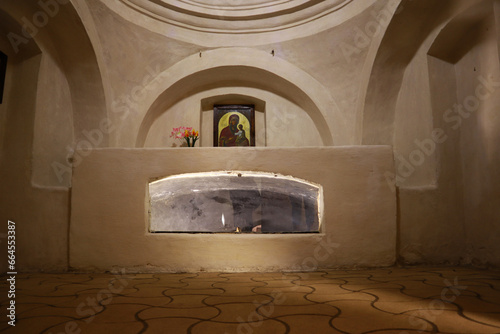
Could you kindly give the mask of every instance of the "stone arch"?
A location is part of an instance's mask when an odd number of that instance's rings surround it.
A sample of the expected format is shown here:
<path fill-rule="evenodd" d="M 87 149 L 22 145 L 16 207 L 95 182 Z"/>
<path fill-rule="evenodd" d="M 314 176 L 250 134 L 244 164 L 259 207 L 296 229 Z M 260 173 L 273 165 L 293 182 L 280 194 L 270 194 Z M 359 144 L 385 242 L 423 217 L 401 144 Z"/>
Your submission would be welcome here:
<path fill-rule="evenodd" d="M 86 140 L 85 132 L 100 130 L 100 124 L 107 119 L 107 111 L 101 74 L 93 46 L 86 32 L 82 20 L 73 3 L 56 1 L 44 6 L 41 2 L 19 2 L 9 1 L 2 4 L 0 12 L 2 25 L 6 36 L 4 45 L 14 61 L 20 61 L 39 54 L 41 60 L 38 69 L 36 106 L 34 112 L 36 116 L 35 126 L 32 130 L 33 160 L 32 183 L 41 186 L 69 186 L 71 182 L 71 164 L 68 159 L 73 144 Z M 47 93 L 49 85 L 45 84 L 49 77 L 57 77 L 60 89 L 55 88 L 65 101 L 57 107 L 46 107 L 43 101 L 52 97 Z M 108 133 L 101 132 L 98 139 L 92 143 L 93 147 L 108 147 Z M 55 126 L 64 126 L 64 131 L 52 131 Z M 54 164 L 58 164 L 55 172 Z"/>
<path fill-rule="evenodd" d="M 245 87 L 256 88 L 274 93 L 296 104 L 306 111 L 313 121 L 325 146 L 347 142 L 345 130 L 345 122 L 335 102 L 327 90 L 316 80 L 310 75 L 286 61 L 273 56 L 266 52 L 244 48 L 224 48 L 193 55 L 178 63 L 161 74 L 150 87 L 146 87 L 145 91 L 155 91 L 160 93 L 149 97 L 148 105 L 137 134 L 136 147 L 143 147 L 149 130 L 156 119 L 167 110 L 176 103 L 185 98 L 206 90 L 224 87 Z"/>
<path fill-rule="evenodd" d="M 189 5 L 185 2 L 167 3 L 158 1 L 132 0 L 104 1 L 106 6 L 128 21 L 133 22 L 149 30 L 162 35 L 168 34 L 174 38 L 197 45 L 206 47 L 237 46 L 241 47 L 265 45 L 282 41 L 306 37 L 335 27 L 358 15 L 374 4 L 378 0 L 365 0 L 361 1 L 345 0 L 318 1 L 290 0 L 284 1 L 264 2 L 259 5 L 252 4 L 245 1 L 223 1 L 224 6 L 219 2 L 210 2 L 210 5 L 191 1 Z"/>
<path fill-rule="evenodd" d="M 48 17 L 46 25 L 39 27 L 31 23 L 35 30 L 33 41 L 39 46 L 42 51 L 57 61 L 65 73 L 70 87 L 73 103 L 73 114 L 76 140 L 83 139 L 82 130 L 99 129 L 99 124 L 102 120 L 107 118 L 107 112 L 102 79 L 93 46 L 86 32 L 82 21 L 77 11 L 71 2 L 61 4 L 55 3 L 51 13 L 46 13 L 47 10 L 35 3 L 8 2 L 3 6 L 6 13 L 15 18 L 25 18 L 23 22 L 18 22 L 19 29 L 15 30 L 22 37 L 21 27 L 26 26 L 28 21 L 42 13 Z M 100 146 L 107 146 L 108 141 L 106 133 Z"/>
<path fill-rule="evenodd" d="M 438 3 L 432 0 L 423 0 L 416 2 L 403 2 L 396 15 L 391 20 L 378 51 L 371 73 L 364 105 L 362 143 L 366 145 L 393 145 L 395 115 L 398 98 L 406 68 L 423 44 L 426 39 L 437 33 L 437 29 L 483 0 L 464 1 L 442 1 Z M 430 12 L 436 13 L 429 17 Z"/>
<path fill-rule="evenodd" d="M 471 43 L 464 43 L 464 36 L 475 41 L 479 38 L 474 35 L 478 31 L 474 31 L 474 27 L 484 20 L 494 11 L 492 0 L 483 0 L 472 6 L 466 11 L 464 11 L 453 17 L 438 34 L 428 52 L 428 55 L 438 58 L 452 64 L 455 63 L 467 53 L 472 45 Z"/>

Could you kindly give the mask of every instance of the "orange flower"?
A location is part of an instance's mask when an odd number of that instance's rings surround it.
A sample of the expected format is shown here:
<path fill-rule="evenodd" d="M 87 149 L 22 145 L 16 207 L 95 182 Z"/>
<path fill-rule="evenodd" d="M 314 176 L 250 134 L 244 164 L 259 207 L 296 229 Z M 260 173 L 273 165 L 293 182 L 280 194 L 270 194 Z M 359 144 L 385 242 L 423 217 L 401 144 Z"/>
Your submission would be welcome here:
<path fill-rule="evenodd" d="M 172 137 L 176 139 L 185 140 L 187 141 L 189 146 L 190 140 L 191 138 L 193 141 L 193 146 L 195 141 L 199 138 L 199 132 L 193 129 L 193 127 L 188 127 L 180 126 L 182 127 L 173 128 L 170 137 Z"/>

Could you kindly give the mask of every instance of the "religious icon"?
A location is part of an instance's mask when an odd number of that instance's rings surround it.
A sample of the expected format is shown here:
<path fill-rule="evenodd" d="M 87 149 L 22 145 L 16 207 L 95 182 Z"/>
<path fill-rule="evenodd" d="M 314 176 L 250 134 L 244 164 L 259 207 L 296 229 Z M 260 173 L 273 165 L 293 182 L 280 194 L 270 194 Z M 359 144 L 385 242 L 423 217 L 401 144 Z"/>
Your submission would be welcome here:
<path fill-rule="evenodd" d="M 219 147 L 244 146 L 255 146 L 255 122 L 254 105 L 216 105 L 214 108 L 214 146 Z"/>

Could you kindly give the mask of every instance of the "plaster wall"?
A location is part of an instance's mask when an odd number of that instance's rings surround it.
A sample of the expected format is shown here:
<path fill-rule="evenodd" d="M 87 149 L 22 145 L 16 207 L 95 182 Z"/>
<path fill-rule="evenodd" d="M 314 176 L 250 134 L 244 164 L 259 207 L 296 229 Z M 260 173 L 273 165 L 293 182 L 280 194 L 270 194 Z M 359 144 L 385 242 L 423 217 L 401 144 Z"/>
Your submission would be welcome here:
<path fill-rule="evenodd" d="M 104 53 L 103 70 L 108 78 L 110 107 L 109 118 L 115 129 L 110 133 L 111 146 L 125 147 L 169 145 L 161 140 L 155 132 L 164 130 L 153 125 L 144 143 L 136 144 L 137 127 L 146 117 L 147 108 L 154 103 L 160 103 L 163 109 L 157 112 L 168 114 L 170 118 L 191 122 L 181 125 L 197 127 L 198 119 L 197 95 L 211 89 L 225 88 L 228 95 L 235 86 L 241 89 L 255 88 L 262 90 L 253 97 L 261 99 L 263 94 L 277 95 L 273 100 L 282 99 L 285 104 L 294 104 L 298 107 L 286 107 L 287 112 L 304 124 L 296 128 L 292 123 L 290 130 L 299 135 L 285 139 L 287 146 L 318 145 L 331 145 L 330 141 L 317 142 L 315 130 L 307 119 L 316 113 L 308 98 L 318 105 L 333 136 L 333 145 L 350 145 L 357 142 L 359 117 L 355 107 L 360 92 L 358 82 L 363 72 L 363 65 L 371 43 L 381 38 L 385 25 L 380 26 L 375 36 L 366 30 L 366 21 L 379 24 L 380 16 L 387 22 L 391 13 L 386 14 L 388 1 L 377 1 L 370 4 L 364 3 L 368 8 L 351 17 L 346 17 L 341 24 L 332 22 L 331 27 L 309 36 L 297 38 L 285 32 L 272 42 L 259 45 L 250 44 L 246 47 L 250 52 L 237 43 L 233 45 L 219 44 L 227 49 L 209 58 L 208 53 L 217 46 L 209 47 L 180 41 L 177 36 L 166 33 L 160 34 L 154 29 L 147 29 L 151 22 L 127 21 L 126 11 L 114 2 L 106 3 L 96 0 L 90 0 L 89 6 L 99 37 L 99 45 Z M 319 89 L 315 89 L 306 97 L 301 97 L 289 87 L 283 85 L 279 76 L 262 79 L 252 78 L 252 72 L 263 75 L 255 70 L 245 71 L 243 76 L 238 74 L 251 63 L 258 68 L 267 69 L 282 67 L 278 59 L 287 65 L 288 83 L 302 87 L 312 87 L 307 80 L 314 79 Z M 180 92 L 173 90 L 155 101 L 169 86 L 162 83 L 177 77 L 179 81 L 195 73 L 195 67 L 200 70 L 215 69 L 198 75 L 191 81 L 184 82 Z M 324 91 L 328 101 L 319 103 L 313 91 Z M 272 146 L 282 146 L 280 139 L 276 138 L 265 143 Z M 229 74 L 218 68 L 225 65 L 234 65 Z M 188 103 L 189 110 L 177 108 L 180 103 Z M 271 102 L 268 116 L 272 116 L 274 108 Z M 183 72 L 173 68 L 182 63 Z M 190 62 L 184 61 L 191 57 L 197 57 Z M 296 76 L 301 70 L 306 76 Z M 350 48 L 356 51 L 349 53 L 345 50 Z M 300 116 L 300 107 L 305 114 Z M 268 117 L 267 122 L 274 121 Z"/>
<path fill-rule="evenodd" d="M 312 270 L 325 267 L 389 266 L 395 262 L 396 224 L 396 210 L 395 191 L 385 181 L 384 172 L 393 170 L 391 147 L 375 146 L 368 147 L 309 148 L 199 148 L 147 149 L 102 149 L 93 151 L 75 170 L 73 180 L 70 243 L 70 267 L 79 270 L 115 270 L 122 268 L 132 271 L 258 271 L 281 270 Z M 300 178 L 323 185 L 325 207 L 323 227 L 320 234 L 258 234 L 148 234 L 147 185 L 153 179 L 184 173 L 225 170 L 230 162 L 237 162 L 232 167 L 237 170 L 269 171 Z"/>
<path fill-rule="evenodd" d="M 180 252 L 181 246 L 200 243 L 196 246 L 200 254 L 203 244 L 215 247 L 200 259 L 222 259 L 223 249 L 201 236 L 177 236 L 165 243 L 144 234 L 135 242 L 121 230 L 108 247 L 103 237 L 87 230 L 72 230 L 76 243 L 68 243 L 68 226 L 75 221 L 99 229 L 98 222 L 112 235 L 123 219 L 137 236 L 144 227 L 143 187 L 148 178 L 193 170 L 250 168 L 286 173 L 331 184 L 329 198 L 333 198 L 325 233 L 307 239 L 301 236 L 264 236 L 262 251 L 272 252 L 271 243 L 278 243 L 280 262 L 271 260 L 260 270 L 283 268 L 281 265 L 303 260 L 300 250 L 313 255 L 313 246 L 333 235 L 342 245 L 335 258 L 327 260 L 325 266 L 391 264 L 388 248 L 376 245 L 371 238 L 392 243 L 359 222 L 383 219 L 373 214 L 371 218 L 346 184 L 366 181 L 363 195 L 375 204 L 378 191 L 359 175 L 366 175 L 354 162 L 365 161 L 346 147 L 337 151 L 320 146 L 345 145 L 393 145 L 395 166 L 388 168 L 384 159 L 384 184 L 399 186 L 398 253 L 403 263 L 465 263 L 500 266 L 498 133 L 500 133 L 497 108 L 500 101 L 497 83 L 500 81 L 498 32 L 499 2 L 493 0 L 434 0 L 405 1 L 394 16 L 399 1 L 352 1 L 345 10 L 312 22 L 297 34 L 297 29 L 258 34 L 254 32 L 239 38 L 202 38 L 210 33 L 178 35 L 168 25 L 126 8 L 121 0 L 73 0 L 15 55 L 6 37 L 8 32 L 22 34 L 19 20 L 41 10 L 37 1 L 8 1 L 0 5 L 0 48 L 10 50 L 5 102 L 0 107 L 1 219 L 18 222 L 19 266 L 27 270 L 66 270 L 69 244 L 75 267 L 89 270 L 113 267 L 115 258 L 128 268 L 201 270 L 201 260 Z M 226 163 L 216 162 L 208 149 L 211 146 L 211 106 L 219 101 L 257 104 L 258 147 L 243 153 L 221 153 Z M 493 78 L 493 93 L 455 127 L 458 121 L 443 118 L 448 109 L 474 95 L 479 75 Z M 184 155 L 164 148 L 173 146 L 169 136 L 172 126 L 194 126 L 202 131 L 201 148 Z M 103 138 L 94 147 L 148 147 L 146 150 L 81 150 L 69 162 L 74 148 L 88 139 L 88 131 Z M 189 267 L 162 257 L 163 247 L 195 265 Z M 445 131 L 428 155 L 422 142 L 433 138 L 435 129 Z M 226 250 L 242 240 L 247 247 L 255 240 L 222 238 Z M 135 250 L 145 249 L 127 258 L 116 255 L 130 244 Z M 172 159 L 186 159 L 199 167 L 170 165 Z M 77 197 L 70 204 L 71 180 L 77 180 Z M 342 234 L 328 234 L 328 226 L 342 222 L 339 226 Z M 242 269 L 257 268 L 257 259 L 247 259 Z M 53 171 L 53 162 L 62 163 L 62 180 Z M 379 253 L 366 252 L 355 245 L 361 237 L 363 244 Z M 126 186 L 129 179 L 140 195 L 130 193 Z M 111 255 L 102 259 L 91 248 Z M 105 202 L 113 214 L 110 221 L 104 208 Z M 68 218 L 73 207 L 82 215 Z M 101 128 L 102 121 L 109 122 L 109 133 Z M 153 264 L 145 254 L 152 254 L 159 260 Z M 236 261 L 226 261 L 227 268 L 236 268 Z M 376 23 L 381 27 L 376 33 L 368 28 Z M 298 238 L 297 248 L 285 238 Z M 304 147 L 296 152 L 284 146 Z M 72 179 L 72 169 L 82 170 Z M 278 27 L 282 18 L 272 17 Z M 396 180 L 386 176 L 392 170 Z"/>
<path fill-rule="evenodd" d="M 19 267 L 26 270 L 65 270 L 68 259 L 68 236 L 72 167 L 86 160 L 87 151 L 72 156 L 73 150 L 89 140 L 87 134 L 102 130 L 102 121 L 108 121 L 112 126 L 110 133 L 101 131 L 102 139 L 93 146 L 135 146 L 137 131 L 148 105 L 141 99 L 149 93 L 153 99 L 163 92 L 164 86 L 151 91 L 157 77 L 188 57 L 205 54 L 218 46 L 207 47 L 181 41 L 177 38 L 130 22 L 107 7 L 107 1 L 70 1 L 58 11 L 30 42 L 15 56 L 17 64 L 9 70 L 9 76 L 19 79 L 7 83 L 8 97 L 0 108 L 2 173 L 2 220 L 11 219 L 18 223 Z M 264 38 L 266 44 L 252 43 L 251 52 L 261 52 L 263 59 L 253 61 L 271 69 L 279 64 L 288 81 L 277 75 L 251 82 L 244 87 L 227 82 L 220 86 L 210 84 L 217 76 L 208 77 L 208 85 L 179 98 L 176 103 L 162 111 L 164 115 L 154 123 L 148 136 L 147 146 L 157 147 L 170 146 L 171 142 L 164 142 L 165 128 L 170 132 L 170 125 L 162 124 L 162 120 L 185 122 L 197 121 L 201 128 L 210 128 L 205 106 L 200 107 L 200 100 L 220 96 L 223 101 L 233 95 L 258 101 L 257 123 L 260 127 L 258 146 L 325 146 L 323 135 L 336 136 L 335 145 L 353 143 L 351 131 L 355 126 L 351 110 L 357 96 L 355 79 L 360 75 L 367 47 L 361 48 L 354 59 L 347 61 L 338 44 L 345 40 L 352 44 L 351 30 L 370 17 L 369 11 L 362 12 L 377 2 L 371 1 L 347 11 L 341 19 L 329 22 L 323 21 L 319 30 L 305 31 L 299 35 L 277 34 L 272 39 Z M 18 2 L 10 1 L 0 6 L 7 14 L 1 11 L 1 47 L 12 48 L 5 37 L 10 31 L 22 36 L 20 21 L 22 17 L 30 18 L 42 9 L 37 2 Z M 318 129 L 317 115 L 325 117 L 327 126 Z M 242 49 L 231 62 L 239 67 Z M 305 94 L 288 88 L 295 85 L 309 91 Z M 59 174 L 54 171 L 54 162 L 59 163 Z M 210 141 L 203 141 L 203 146 L 210 146 Z M 189 68 L 184 68 L 183 74 L 189 73 Z M 369 257 L 359 263 L 369 263 Z"/>
<path fill-rule="evenodd" d="M 498 110 L 500 80 L 498 48 L 497 23 L 493 14 L 493 1 L 482 1 L 475 4 L 467 10 L 458 12 L 431 35 L 423 45 L 408 66 L 398 98 L 395 133 L 396 167 L 398 174 L 400 213 L 399 223 L 400 229 L 399 257 L 403 263 L 443 263 L 485 265 L 498 266 L 499 250 L 498 218 L 499 176 L 494 166 L 498 161 Z M 422 165 L 411 160 L 411 155 L 424 157 Z M 415 139 L 427 141 L 427 145 L 417 144 Z M 403 160 L 398 157 L 398 151 L 404 151 Z"/>
<path fill-rule="evenodd" d="M 407 66 L 399 94 L 399 98 L 396 104 L 396 109 L 394 137 L 394 146 L 395 156 L 400 173 L 401 179 L 400 184 L 405 187 L 435 186 L 436 182 L 436 173 L 433 167 L 436 163 L 435 152 L 423 155 L 415 153 L 425 142 L 427 138 L 432 138 L 433 122 L 430 82 L 428 67 L 427 58 L 423 53 L 414 58 Z"/>
<path fill-rule="evenodd" d="M 224 96 L 230 96 L 232 91 L 265 101 L 265 110 L 259 110 L 256 105 L 256 146 L 281 147 L 285 146 L 289 147 L 322 146 L 323 144 L 317 128 L 307 113 L 300 107 L 286 99 L 270 92 L 255 89 L 234 87 L 230 88 L 212 90 L 196 94 L 179 102 L 162 115 L 156 120 L 148 133 L 145 147 L 169 147 L 184 143 L 169 137 L 173 127 L 178 127 L 182 125 L 189 125 L 201 131 L 201 139 L 196 145 L 207 147 L 213 147 L 213 118 L 208 115 L 213 109 L 205 113 L 199 102 L 214 95 L 220 95 L 219 101 L 223 101 Z M 237 99 L 233 102 L 245 104 L 245 100 Z"/>
<path fill-rule="evenodd" d="M 197 54 L 200 50 L 198 46 L 173 39 L 150 31 L 140 26 L 125 20 L 119 15 L 108 8 L 101 0 L 88 0 L 88 5 L 91 23 L 95 28 L 97 34 L 94 38 L 94 44 L 98 44 L 102 52 L 102 63 L 101 67 L 107 79 L 105 83 L 109 108 L 108 113 L 108 118 L 112 128 L 110 135 L 110 147 L 135 147 L 136 129 L 141 122 L 143 116 L 140 111 L 146 107 L 144 100 L 146 94 L 159 95 L 161 91 L 151 91 L 151 87 L 158 88 L 155 79 L 163 72 L 189 55 Z"/>
<path fill-rule="evenodd" d="M 32 168 L 31 163 L 35 117 L 37 88 L 41 54 L 27 59 L 12 59 L 8 66 L 8 74 L 6 88 L 6 96 L 4 126 L 5 131 L 2 149 L 3 155 L 0 166 L 0 218 L 2 222 L 0 233 L 7 233 L 7 219 L 16 222 L 16 269 L 20 271 L 39 270 L 58 271 L 67 269 L 68 195 L 68 189 L 41 189 L 31 184 Z M 7 261 L 1 261 L 1 271 L 7 271 Z M 3 252 L 7 255 L 6 244 L 2 239 L 1 247 Z"/>
<path fill-rule="evenodd" d="M 73 109 L 70 90 L 65 74 L 48 54 L 44 52 L 41 61 L 36 104 L 33 147 L 33 170 L 32 182 L 38 186 L 44 186 L 69 187 L 71 183 L 71 172 L 62 172 L 61 168 L 67 168 L 67 161 L 71 156 L 74 140 L 73 117 Z"/>
<path fill-rule="evenodd" d="M 470 50 L 456 65 L 457 89 L 457 102 L 464 106 L 460 123 L 455 122 L 461 138 L 456 144 L 462 155 L 461 167 L 463 175 L 464 218 L 466 223 L 467 243 L 468 249 L 467 260 L 473 263 L 500 266 L 500 169 L 496 167 L 500 164 L 500 120 L 498 107 L 500 103 L 500 72 L 498 46 L 498 37 L 496 27 L 495 17 L 491 14 L 471 31 L 465 40 L 466 48 Z M 491 83 L 488 87 L 479 89 L 486 80 Z"/>
<path fill-rule="evenodd" d="M 460 160 L 460 154 L 454 147 L 458 137 L 443 119 L 444 112 L 456 102 L 456 88 L 453 64 L 428 55 L 427 51 L 437 35 L 433 34 L 426 42 L 406 70 L 396 108 L 394 149 L 399 191 L 400 215 L 400 234 L 399 255 L 401 262 L 414 264 L 423 263 L 460 263 L 464 256 L 464 225 L 462 208 L 461 170 L 455 167 Z"/>

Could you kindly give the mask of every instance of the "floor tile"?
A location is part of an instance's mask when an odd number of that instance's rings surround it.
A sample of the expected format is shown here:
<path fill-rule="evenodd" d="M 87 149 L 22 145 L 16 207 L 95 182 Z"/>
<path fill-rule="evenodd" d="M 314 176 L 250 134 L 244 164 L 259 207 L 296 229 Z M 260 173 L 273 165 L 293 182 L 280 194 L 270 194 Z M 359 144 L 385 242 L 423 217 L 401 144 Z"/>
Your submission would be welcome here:
<path fill-rule="evenodd" d="M 278 318 L 285 322 L 290 326 L 290 330 L 289 334 L 319 333 L 332 334 L 343 333 L 334 329 L 330 325 L 330 321 L 332 318 L 328 316 L 314 315 L 296 315 L 292 316 L 283 316 Z"/>
<path fill-rule="evenodd" d="M 267 317 L 271 317 L 273 318 L 288 315 L 321 315 L 333 317 L 338 316 L 340 313 L 339 309 L 331 305 L 327 304 L 314 304 L 310 305 L 272 305 L 269 307 L 267 307 L 265 311 L 258 311 L 262 314 Z"/>
<path fill-rule="evenodd" d="M 106 306 L 104 311 L 96 315 L 92 320 L 95 323 L 117 323 L 124 322 L 131 323 L 136 321 L 136 314 L 145 309 L 151 306 L 132 304 L 118 304 L 114 303 Z"/>
<path fill-rule="evenodd" d="M 284 324 L 276 320 L 263 320 L 261 321 L 252 322 L 230 323 L 202 322 L 193 327 L 191 333 L 194 334 L 218 334 L 241 333 L 264 334 L 283 334 L 287 333 L 287 325 Z"/>
<path fill-rule="evenodd" d="M 500 314 L 498 313 L 486 313 L 470 312 L 464 311 L 462 316 L 470 320 L 483 324 L 494 326 L 498 328 L 498 333 L 500 333 Z"/>
<path fill-rule="evenodd" d="M 410 267 L 350 270 L 333 270 L 304 273 L 209 273 L 163 274 L 159 273 L 129 274 L 90 273 L 80 274 L 71 273 L 55 274 L 36 273 L 18 275 L 16 297 L 17 323 L 15 328 L 6 326 L 5 320 L 0 323 L 0 333 L 60 333 L 65 332 L 94 333 L 164 333 L 168 328 L 168 333 L 223 333 L 284 333 L 388 333 L 401 334 L 424 333 L 500 333 L 500 271 L 456 267 Z M 9 300 L 0 295 L 0 304 L 5 308 Z M 2 282 L 0 288 L 7 285 Z"/>
<path fill-rule="evenodd" d="M 437 328 L 439 332 L 454 333 L 454 334 L 469 333 L 479 333 L 483 334 L 492 333 L 500 333 L 500 327 L 484 324 L 461 317 L 454 311 L 447 311 L 449 310 L 439 311 L 435 310 L 433 311 L 413 311 L 406 314 L 412 316 L 416 319 L 423 319 L 433 323 Z"/>
<path fill-rule="evenodd" d="M 148 334 L 169 333 L 188 333 L 188 329 L 193 325 L 201 321 L 197 319 L 185 318 L 160 318 L 158 319 L 150 319 L 145 321 L 147 328 L 144 333 Z M 138 331 L 134 333 L 139 333 Z"/>
<path fill-rule="evenodd" d="M 257 304 L 262 305 L 260 304 L 268 303 L 273 301 L 273 297 L 268 295 L 261 295 L 253 294 L 255 295 L 243 296 L 225 296 L 227 295 L 205 297 L 202 302 L 209 305 L 213 305 L 229 303 L 250 303 Z"/>
<path fill-rule="evenodd" d="M 152 307 L 146 308 L 136 314 L 141 319 L 145 320 L 157 318 L 178 318 L 176 317 L 185 318 L 193 318 L 207 320 L 216 317 L 220 312 L 217 307 L 208 307 L 195 308 L 180 308 L 158 307 Z"/>
<path fill-rule="evenodd" d="M 219 304 L 215 306 L 220 310 L 220 314 L 211 320 L 218 322 L 229 322 L 234 323 L 243 322 L 249 319 L 259 319 L 263 317 L 257 313 L 257 309 L 261 304 L 247 303 L 229 303 L 227 304 Z"/>
<path fill-rule="evenodd" d="M 75 319 L 66 317 L 58 316 L 42 316 L 38 317 L 33 317 L 21 319 L 18 319 L 14 328 L 9 328 L 6 333 L 42 333 L 46 329 L 59 324 L 77 320 Z M 55 331 L 54 330 L 54 334 L 59 332 Z"/>
<path fill-rule="evenodd" d="M 415 311 L 420 310 L 429 311 L 438 310 L 438 311 L 446 309 L 447 310 L 458 311 L 458 307 L 456 305 L 449 303 L 445 303 L 437 299 L 416 299 L 409 301 L 383 302 L 377 301 L 373 303 L 373 307 L 380 310 L 384 311 L 388 313 L 399 314 L 411 311 Z"/>
<path fill-rule="evenodd" d="M 218 296 L 250 296 L 254 295 L 259 294 L 259 292 L 255 292 L 256 288 L 261 287 L 266 287 L 261 283 L 257 283 L 253 286 L 246 283 L 244 285 L 234 284 L 226 284 L 220 283 L 214 285 L 218 290 L 219 292 Z M 269 289 L 266 291 L 273 290 L 274 289 Z M 211 294 L 214 295 L 216 294 Z"/>
<path fill-rule="evenodd" d="M 500 314 L 500 303 L 493 303 L 481 300 L 481 299 L 469 296 L 460 295 L 453 299 L 454 295 L 449 297 L 452 302 L 460 306 L 463 310 L 469 312 L 482 313 L 489 312 L 487 313 L 494 312 Z"/>
<path fill-rule="evenodd" d="M 143 323 L 137 322 L 130 322 L 108 323 L 91 322 L 87 323 L 80 321 L 73 321 L 50 328 L 51 329 L 43 334 L 81 333 L 104 334 L 116 333 L 125 334 L 135 334 L 140 332 L 144 327 Z"/>

